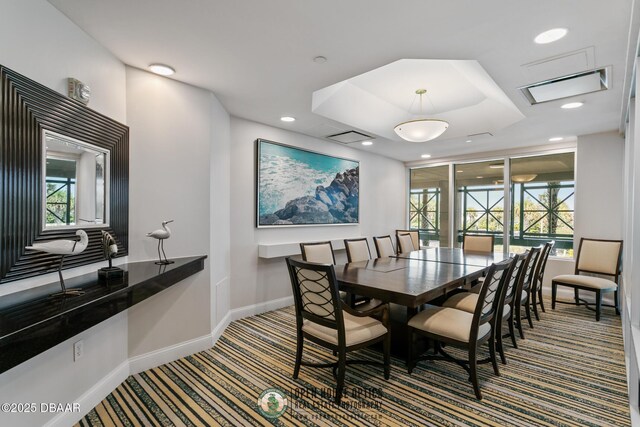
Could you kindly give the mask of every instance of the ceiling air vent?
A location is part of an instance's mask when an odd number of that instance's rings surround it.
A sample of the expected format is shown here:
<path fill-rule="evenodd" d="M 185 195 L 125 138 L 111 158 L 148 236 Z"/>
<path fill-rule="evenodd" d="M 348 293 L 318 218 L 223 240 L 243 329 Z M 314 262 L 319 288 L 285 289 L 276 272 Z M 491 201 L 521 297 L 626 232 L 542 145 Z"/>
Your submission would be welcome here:
<path fill-rule="evenodd" d="M 543 81 L 519 88 L 527 99 L 532 105 L 545 102 L 576 96 L 608 89 L 610 83 L 609 79 L 610 67 L 606 67 L 600 69 L 584 72 L 574 74 Z"/>
<path fill-rule="evenodd" d="M 347 144 L 369 140 L 375 139 L 368 135 L 352 130 L 353 131 L 349 131 L 340 133 L 326 136 L 327 139 L 330 139 L 336 142 L 344 144 Z"/>

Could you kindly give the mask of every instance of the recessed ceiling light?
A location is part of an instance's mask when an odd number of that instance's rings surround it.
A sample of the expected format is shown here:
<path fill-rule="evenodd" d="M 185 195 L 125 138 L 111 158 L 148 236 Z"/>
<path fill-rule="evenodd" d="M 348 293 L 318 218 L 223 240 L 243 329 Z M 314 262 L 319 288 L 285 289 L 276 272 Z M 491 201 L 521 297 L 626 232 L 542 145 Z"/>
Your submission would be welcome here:
<path fill-rule="evenodd" d="M 539 34 L 534 38 L 534 42 L 538 44 L 546 44 L 554 42 L 564 37 L 569 31 L 565 28 L 555 28 L 550 30 L 543 32 Z"/>
<path fill-rule="evenodd" d="M 485 177 L 482 176 L 476 176 L 477 179 L 481 179 Z"/>
<path fill-rule="evenodd" d="M 423 154 L 422 153 L 421 158 L 426 158 L 424 159 L 429 158 L 432 156 L 429 154 Z"/>
<path fill-rule="evenodd" d="M 489 168 L 494 169 L 502 169 L 504 168 L 504 164 L 491 164 L 490 163 Z"/>
<path fill-rule="evenodd" d="M 294 117 L 288 116 L 284 116 L 280 118 L 281 121 L 286 122 L 294 122 L 296 119 Z"/>
<path fill-rule="evenodd" d="M 554 142 L 561 141 L 565 138 L 561 137 L 553 137 L 548 139 L 549 142 Z"/>
<path fill-rule="evenodd" d="M 464 172 L 462 171 L 464 170 L 458 170 L 455 172 L 460 173 Z"/>
<path fill-rule="evenodd" d="M 373 145 L 373 142 L 371 141 L 363 141 L 361 144 L 365 146 L 369 146 Z"/>
<path fill-rule="evenodd" d="M 323 56 L 318 56 L 314 58 L 313 61 L 319 64 L 325 63 L 327 60 L 327 58 Z"/>
<path fill-rule="evenodd" d="M 165 76 L 169 76 L 174 74 L 175 73 L 175 69 L 167 65 L 161 64 L 152 64 L 147 68 L 154 73 Z"/>
<path fill-rule="evenodd" d="M 473 142 L 471 141 L 473 140 L 469 139 L 464 142 L 468 143 Z"/>
<path fill-rule="evenodd" d="M 570 102 L 572 103 L 568 103 L 561 106 L 561 108 L 566 109 L 573 109 L 578 108 L 584 105 L 582 102 Z"/>

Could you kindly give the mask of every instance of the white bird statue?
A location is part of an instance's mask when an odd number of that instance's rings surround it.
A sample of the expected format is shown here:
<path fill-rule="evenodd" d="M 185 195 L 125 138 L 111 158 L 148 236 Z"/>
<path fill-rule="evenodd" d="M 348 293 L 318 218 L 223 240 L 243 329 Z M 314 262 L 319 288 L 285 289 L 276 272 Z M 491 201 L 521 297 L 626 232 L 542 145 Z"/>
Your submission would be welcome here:
<path fill-rule="evenodd" d="M 164 246 L 163 242 L 171 236 L 171 230 L 167 225 L 175 220 L 162 221 L 162 229 L 158 229 L 152 232 L 147 233 L 147 237 L 154 238 L 158 240 L 158 252 L 159 260 L 156 264 L 164 265 L 174 263 L 174 261 L 167 260 L 167 258 L 164 250 Z M 164 261 L 161 255 L 161 250 L 164 257 Z"/>
<path fill-rule="evenodd" d="M 76 234 L 80 238 L 73 240 L 62 239 L 39 243 L 35 243 L 30 246 L 27 246 L 26 249 L 35 250 L 47 253 L 61 255 L 60 262 L 58 266 L 58 272 L 62 289 L 62 292 L 51 295 L 52 296 L 59 296 L 66 295 L 75 296 L 82 295 L 84 291 L 77 289 L 66 289 L 61 271 L 63 266 L 64 258 L 67 255 L 74 255 L 82 253 L 88 247 L 88 234 L 83 230 L 77 230 Z"/>

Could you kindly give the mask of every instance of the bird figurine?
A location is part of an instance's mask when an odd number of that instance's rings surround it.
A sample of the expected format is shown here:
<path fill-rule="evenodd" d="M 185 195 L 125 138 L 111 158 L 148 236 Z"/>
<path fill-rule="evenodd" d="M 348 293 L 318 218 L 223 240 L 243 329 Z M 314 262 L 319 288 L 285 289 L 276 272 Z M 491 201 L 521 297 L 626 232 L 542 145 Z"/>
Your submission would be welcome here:
<path fill-rule="evenodd" d="M 147 237 L 154 238 L 158 240 L 158 251 L 159 261 L 154 264 L 164 265 L 174 263 L 174 261 L 167 260 L 166 254 L 164 250 L 164 240 L 169 238 L 171 235 L 171 230 L 167 225 L 175 220 L 162 221 L 162 229 L 158 229 L 152 232 L 147 233 Z M 164 256 L 164 261 L 161 255 L 161 251 Z"/>
<path fill-rule="evenodd" d="M 62 292 L 53 294 L 50 296 L 76 296 L 84 294 L 84 291 L 77 289 L 66 289 L 61 271 L 63 266 L 64 257 L 68 255 L 76 255 L 81 253 L 88 247 L 88 234 L 83 230 L 77 230 L 76 235 L 79 239 L 70 240 L 62 239 L 32 244 L 31 246 L 27 246 L 26 249 L 39 251 L 52 254 L 61 255 L 59 264 L 58 265 L 58 271 Z"/>

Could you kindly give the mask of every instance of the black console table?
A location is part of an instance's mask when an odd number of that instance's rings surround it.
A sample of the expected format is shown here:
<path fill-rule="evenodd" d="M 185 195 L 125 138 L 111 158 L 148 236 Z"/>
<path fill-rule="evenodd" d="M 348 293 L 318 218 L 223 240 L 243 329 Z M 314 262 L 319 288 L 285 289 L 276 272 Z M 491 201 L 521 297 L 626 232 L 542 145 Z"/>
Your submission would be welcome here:
<path fill-rule="evenodd" d="M 109 318 L 204 269 L 205 256 L 174 259 L 175 263 L 166 265 L 156 265 L 153 261 L 125 264 L 120 266 L 125 272 L 124 277 L 103 281 L 99 281 L 97 272 L 68 279 L 64 282 L 68 288 L 81 288 L 85 291 L 84 295 L 72 297 L 43 297 L 2 308 L 0 310 L 0 374 Z"/>

